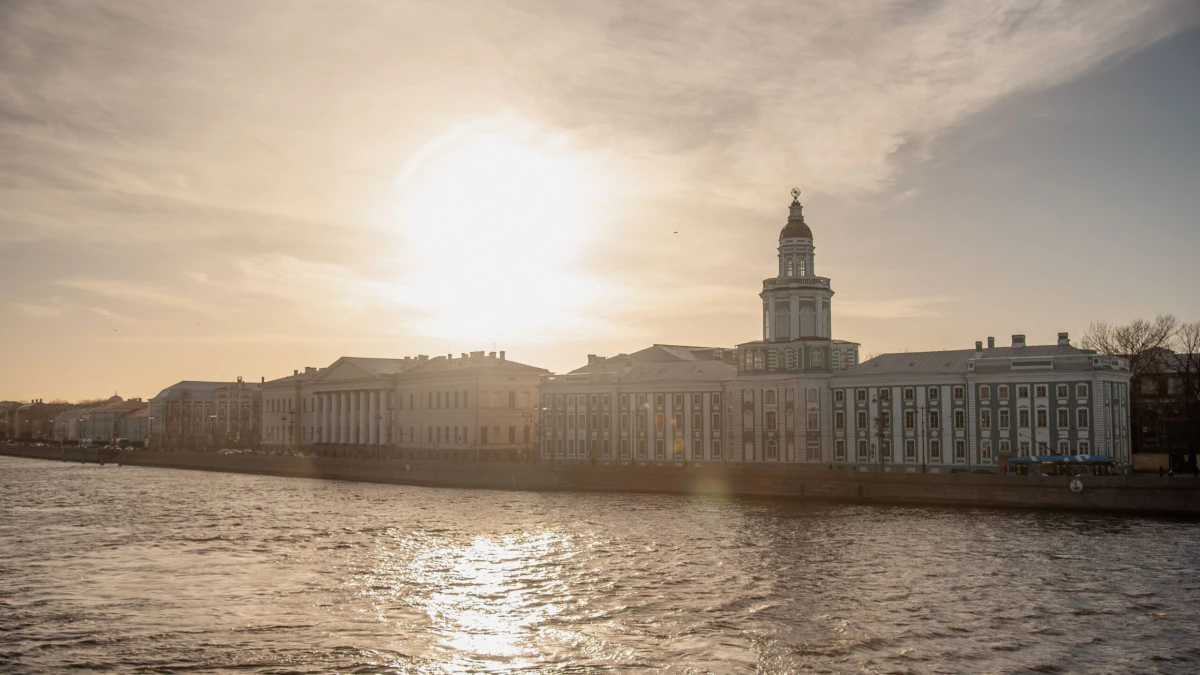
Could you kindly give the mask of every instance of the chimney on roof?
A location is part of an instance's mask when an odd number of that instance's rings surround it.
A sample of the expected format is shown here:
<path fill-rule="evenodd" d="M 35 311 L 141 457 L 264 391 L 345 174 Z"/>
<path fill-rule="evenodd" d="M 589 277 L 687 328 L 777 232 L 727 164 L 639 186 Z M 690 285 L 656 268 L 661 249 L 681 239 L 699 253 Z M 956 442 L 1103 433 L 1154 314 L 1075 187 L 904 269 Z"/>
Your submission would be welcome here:
<path fill-rule="evenodd" d="M 1066 332 L 1058 332 L 1058 345 L 1065 346 L 1070 344 L 1069 339 L 1069 334 Z"/>
<path fill-rule="evenodd" d="M 499 358 L 502 362 L 506 360 L 506 355 L 505 351 L 501 350 L 500 352 L 499 350 Z"/>
<path fill-rule="evenodd" d="M 596 362 L 597 358 L 597 354 L 588 354 L 587 357 L 587 361 L 588 365 L 591 365 Z"/>
<path fill-rule="evenodd" d="M 309 374 L 313 373 L 317 371 L 317 368 L 313 367 L 306 366 L 305 369 L 305 374 Z"/>
<path fill-rule="evenodd" d="M 983 346 L 982 341 L 976 341 L 975 346 L 975 358 L 982 358 L 983 354 L 982 352 Z"/>
<path fill-rule="evenodd" d="M 484 351 L 472 351 L 469 356 L 473 359 L 480 359 L 484 357 Z"/>
<path fill-rule="evenodd" d="M 987 347 L 989 350 L 995 348 L 995 338 L 991 336 L 990 335 L 987 339 Z"/>
<path fill-rule="evenodd" d="M 1013 334 L 1012 337 L 1012 348 L 1024 348 L 1026 345 L 1025 340 L 1025 335 L 1021 334 Z"/>
<path fill-rule="evenodd" d="M 468 358 L 468 354 L 466 353 L 461 353 L 460 359 L 466 359 Z"/>
<path fill-rule="evenodd" d="M 496 352 L 493 351 L 488 353 L 488 357 L 491 358 L 495 358 L 496 356 Z"/>
<path fill-rule="evenodd" d="M 416 359 L 420 362 L 424 362 L 428 360 L 428 355 L 418 355 Z"/>
<path fill-rule="evenodd" d="M 299 371 L 298 369 L 294 369 L 293 376 L 295 376 L 299 375 Z"/>

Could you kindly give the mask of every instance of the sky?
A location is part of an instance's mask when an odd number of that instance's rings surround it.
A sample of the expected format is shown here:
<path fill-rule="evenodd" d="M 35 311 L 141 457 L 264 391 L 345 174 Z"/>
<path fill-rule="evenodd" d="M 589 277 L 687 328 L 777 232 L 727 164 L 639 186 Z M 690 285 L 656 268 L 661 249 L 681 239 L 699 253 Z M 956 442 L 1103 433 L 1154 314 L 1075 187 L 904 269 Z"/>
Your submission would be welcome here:
<path fill-rule="evenodd" d="M 398 357 L 506 349 L 508 358 L 561 372 L 583 365 L 587 354 L 613 355 L 658 343 L 728 346 L 761 338 L 761 280 L 775 275 L 775 249 L 793 188 L 799 186 L 816 245 L 816 272 L 833 280 L 833 337 L 861 343 L 863 353 L 971 348 L 976 340 L 1024 333 L 1036 345 L 1067 331 L 1077 340 L 1092 320 L 1123 321 L 1164 312 L 1200 321 L 1200 132 L 1200 4 L 1184 1 L 1048 1 L 631 2 L 241 1 L 100 3 L 49 0 L 0 6 L 0 399 L 79 399 L 112 394 L 149 397 L 179 380 L 272 379 L 348 356 Z"/>

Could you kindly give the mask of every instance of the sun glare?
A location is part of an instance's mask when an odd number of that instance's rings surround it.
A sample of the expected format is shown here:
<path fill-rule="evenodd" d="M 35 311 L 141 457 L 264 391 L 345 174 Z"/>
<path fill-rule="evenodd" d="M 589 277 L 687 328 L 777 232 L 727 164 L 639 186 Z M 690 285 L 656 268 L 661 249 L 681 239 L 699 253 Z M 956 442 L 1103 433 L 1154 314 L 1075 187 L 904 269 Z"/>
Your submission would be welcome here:
<path fill-rule="evenodd" d="M 564 136 L 539 134 L 526 128 L 461 128 L 434 140 L 419 151 L 397 179 L 398 219 L 406 248 L 404 256 L 411 266 L 405 277 L 423 316 L 413 323 L 428 336 L 477 341 L 509 340 L 536 341 L 562 336 L 563 321 L 580 302 L 594 297 L 597 285 L 578 269 L 577 261 L 586 243 L 597 234 L 592 214 L 602 187 L 597 162 L 574 149 Z"/>

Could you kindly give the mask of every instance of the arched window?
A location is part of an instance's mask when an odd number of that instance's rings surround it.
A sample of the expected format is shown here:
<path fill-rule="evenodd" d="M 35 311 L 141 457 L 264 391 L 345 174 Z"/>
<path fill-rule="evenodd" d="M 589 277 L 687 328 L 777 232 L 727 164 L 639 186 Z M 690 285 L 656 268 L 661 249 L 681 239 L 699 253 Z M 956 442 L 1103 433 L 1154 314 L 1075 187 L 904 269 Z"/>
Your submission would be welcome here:
<path fill-rule="evenodd" d="M 807 267 L 805 258 L 801 258 L 798 262 L 797 276 L 807 276 L 806 271 Z"/>
<path fill-rule="evenodd" d="M 772 439 L 767 441 L 765 448 L 766 453 L 765 458 L 768 460 L 778 460 L 778 446 L 775 440 Z"/>
<path fill-rule="evenodd" d="M 789 257 L 785 260 L 784 269 L 784 274 L 786 277 L 790 277 L 794 276 L 794 266 L 793 259 Z"/>
<path fill-rule="evenodd" d="M 754 368 L 757 370 L 761 370 L 765 368 L 765 362 L 764 353 L 760 350 L 756 350 L 754 353 Z"/>
<path fill-rule="evenodd" d="M 743 413 L 743 429 L 752 429 L 754 424 L 753 419 L 753 413 L 749 410 L 745 410 Z"/>

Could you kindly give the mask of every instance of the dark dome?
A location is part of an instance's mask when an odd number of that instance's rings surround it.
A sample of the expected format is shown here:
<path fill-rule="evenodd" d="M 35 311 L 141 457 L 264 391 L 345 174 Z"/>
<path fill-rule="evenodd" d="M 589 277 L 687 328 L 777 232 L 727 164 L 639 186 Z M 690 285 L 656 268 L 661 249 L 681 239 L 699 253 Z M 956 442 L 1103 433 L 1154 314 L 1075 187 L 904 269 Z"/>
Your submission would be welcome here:
<path fill-rule="evenodd" d="M 791 238 L 805 238 L 812 239 L 813 235 L 809 227 L 805 222 L 803 217 L 801 204 L 795 199 L 790 207 L 790 215 L 787 223 L 780 233 L 780 239 Z"/>

